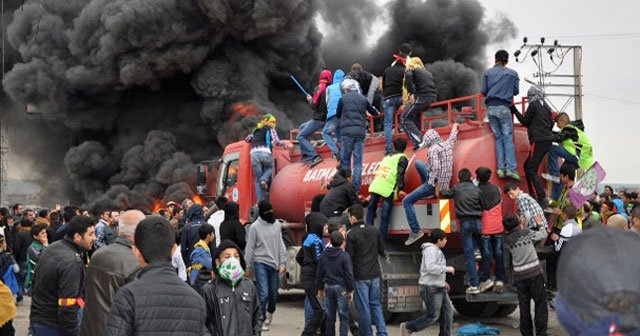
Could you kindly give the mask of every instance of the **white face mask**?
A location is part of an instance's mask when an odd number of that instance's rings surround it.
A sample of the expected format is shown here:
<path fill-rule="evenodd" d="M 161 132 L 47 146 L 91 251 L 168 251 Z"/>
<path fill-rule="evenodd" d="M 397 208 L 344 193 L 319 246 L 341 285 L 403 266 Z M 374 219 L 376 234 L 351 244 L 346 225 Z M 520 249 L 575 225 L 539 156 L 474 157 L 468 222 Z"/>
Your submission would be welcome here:
<path fill-rule="evenodd" d="M 472 181 L 475 186 L 477 187 L 479 185 L 479 181 L 477 179 L 473 179 Z"/>

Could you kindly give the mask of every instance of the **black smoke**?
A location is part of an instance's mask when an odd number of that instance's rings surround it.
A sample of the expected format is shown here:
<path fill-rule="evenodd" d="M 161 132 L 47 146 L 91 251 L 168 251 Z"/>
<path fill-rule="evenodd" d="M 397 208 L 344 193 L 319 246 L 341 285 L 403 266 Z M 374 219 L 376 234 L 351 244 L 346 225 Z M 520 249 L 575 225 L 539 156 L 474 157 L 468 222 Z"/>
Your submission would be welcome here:
<path fill-rule="evenodd" d="M 507 19 L 488 20 L 478 0 L 397 0 L 384 7 L 377 6 L 374 0 L 286 0 L 276 1 L 254 0 L 28 0 L 7 2 L 13 13 L 7 32 L 11 68 L 3 82 L 4 90 L 17 106 L 9 114 L 25 114 L 21 106 L 29 104 L 36 113 L 35 120 L 10 139 L 12 147 L 28 146 L 29 141 L 44 144 L 25 151 L 31 159 L 38 158 L 47 165 L 32 171 L 46 181 L 48 165 L 55 161 L 50 171 L 64 177 L 55 191 L 90 208 L 100 206 L 152 208 L 154 200 L 180 200 L 191 195 L 195 181 L 195 162 L 218 157 L 226 144 L 242 139 L 254 125 L 259 113 L 274 113 L 278 118 L 278 128 L 285 134 L 311 115 L 305 99 L 288 78 L 292 73 L 310 90 L 321 68 L 347 67 L 357 60 L 373 73 L 380 74 L 401 42 L 411 42 L 415 53 L 430 65 L 441 89 L 440 99 L 477 92 L 478 73 L 483 69 L 486 45 L 497 40 L 496 36 L 513 36 L 514 28 Z M 386 24 L 389 29 L 375 44 L 366 40 L 371 32 L 382 29 Z M 321 34 L 315 25 L 318 14 L 328 25 L 327 31 Z M 387 16 L 379 26 L 372 25 L 381 14 Z"/>

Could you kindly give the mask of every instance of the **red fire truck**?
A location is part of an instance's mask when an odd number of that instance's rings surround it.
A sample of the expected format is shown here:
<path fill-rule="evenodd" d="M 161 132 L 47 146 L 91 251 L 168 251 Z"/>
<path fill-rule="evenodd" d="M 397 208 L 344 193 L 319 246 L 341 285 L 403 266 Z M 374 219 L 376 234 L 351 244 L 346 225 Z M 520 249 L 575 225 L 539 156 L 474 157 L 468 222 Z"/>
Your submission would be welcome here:
<path fill-rule="evenodd" d="M 326 193 L 325 186 L 335 174 L 336 165 L 327 146 L 317 141 L 317 151 L 325 160 L 312 167 L 299 162 L 301 158 L 300 150 L 293 145 L 290 149 L 274 148 L 274 166 L 270 197 L 275 213 L 284 223 L 286 234 L 294 244 L 289 247 L 289 256 L 284 281 L 287 288 L 299 287 L 299 270 L 294 257 L 305 233 L 304 217 L 310 210 L 311 199 L 316 195 Z M 513 289 L 500 294 L 489 292 L 476 295 L 464 295 L 467 281 L 465 259 L 463 252 L 458 222 L 455 216 L 453 200 L 443 199 L 425 199 L 416 203 L 416 212 L 423 231 L 428 232 L 435 228 L 441 228 L 450 233 L 449 242 L 444 251 L 448 264 L 456 268 L 455 276 L 447 275 L 452 288 L 450 295 L 454 306 L 460 314 L 478 317 L 505 316 L 513 312 L 517 306 L 517 295 Z M 454 177 L 452 184 L 457 183 L 457 171 L 465 167 L 473 171 L 480 166 L 486 166 L 496 172 L 495 139 L 488 123 L 483 121 L 485 111 L 482 107 L 482 95 L 474 95 L 433 103 L 431 109 L 439 109 L 443 113 L 421 117 L 421 129 L 435 128 L 443 139 L 447 138 L 451 128 L 452 120 L 465 120 L 460 125 L 460 131 L 454 152 Z M 380 257 L 383 310 L 389 319 L 394 313 L 416 312 L 422 310 L 422 302 L 419 292 L 418 282 L 421 258 L 420 242 L 407 247 L 403 243 L 410 231 L 406 219 L 402 203 L 398 200 L 394 205 L 388 234 L 390 238 L 386 257 Z M 211 198 L 222 195 L 240 204 L 241 221 L 248 221 L 252 207 L 256 204 L 254 177 L 250 162 L 250 145 L 242 141 L 227 145 L 220 161 L 205 161 L 198 166 L 198 192 L 204 197 Z M 370 119 L 369 131 L 365 144 L 360 195 L 368 195 L 368 188 L 384 155 L 385 143 L 383 133 L 374 133 L 374 121 Z M 427 160 L 427 148 L 415 152 L 409 147 L 406 152 L 410 164 L 405 175 L 405 188 L 408 193 L 419 185 L 420 179 L 415 168 L 415 160 Z M 514 131 L 514 140 L 518 162 L 524 162 L 529 150 L 526 129 L 516 124 Z M 513 212 L 514 204 L 508 197 L 503 197 L 504 213 Z M 406 137 L 398 128 L 398 115 L 396 112 L 394 137 Z M 505 182 L 494 175 L 491 182 L 502 187 Z M 292 130 L 290 139 L 294 139 L 298 130 Z M 519 104 L 524 109 L 526 101 Z M 519 165 L 520 175 L 525 176 Z M 526 189 L 523 181 L 520 188 Z M 217 180 L 213 179 L 217 171 Z"/>

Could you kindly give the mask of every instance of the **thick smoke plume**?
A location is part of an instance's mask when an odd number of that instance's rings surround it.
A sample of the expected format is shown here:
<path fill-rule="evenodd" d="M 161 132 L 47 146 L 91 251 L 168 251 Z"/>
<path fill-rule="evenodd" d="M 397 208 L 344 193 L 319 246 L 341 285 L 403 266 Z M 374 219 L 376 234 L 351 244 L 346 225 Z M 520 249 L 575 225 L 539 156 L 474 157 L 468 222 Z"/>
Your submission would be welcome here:
<path fill-rule="evenodd" d="M 321 68 L 345 67 L 356 61 L 375 74 L 381 74 L 400 43 L 411 42 L 415 53 L 429 63 L 440 88 L 440 99 L 477 92 L 479 71 L 483 70 L 486 44 L 514 34 L 514 27 L 507 19 L 487 20 L 478 0 L 396 0 L 383 9 L 372 0 L 286 0 L 276 1 L 254 0 L 28 0 L 7 2 L 14 11 L 6 35 L 14 50 L 8 52 L 10 62 L 15 63 L 3 81 L 4 91 L 17 103 L 37 110 L 36 125 L 47 132 L 35 132 L 32 127 L 23 129 L 33 140 L 44 134 L 51 146 L 36 146 L 26 153 L 47 163 L 55 161 L 65 177 L 57 191 L 88 207 L 153 207 L 155 200 L 180 200 L 191 195 L 195 181 L 195 162 L 218 157 L 225 145 L 243 138 L 253 126 L 261 113 L 274 113 L 283 134 L 310 116 L 310 109 L 288 77 L 292 73 L 310 90 Z M 368 34 L 383 27 L 371 27 L 372 21 L 381 15 L 387 15 L 388 30 L 370 50 L 367 42 Z M 323 39 L 315 23 L 319 14 L 329 28 Z M 26 146 L 25 136 L 11 138 L 11 147 Z M 45 176 L 46 168 L 34 171 Z M 20 109 L 13 109 L 11 113 L 25 113 Z"/>

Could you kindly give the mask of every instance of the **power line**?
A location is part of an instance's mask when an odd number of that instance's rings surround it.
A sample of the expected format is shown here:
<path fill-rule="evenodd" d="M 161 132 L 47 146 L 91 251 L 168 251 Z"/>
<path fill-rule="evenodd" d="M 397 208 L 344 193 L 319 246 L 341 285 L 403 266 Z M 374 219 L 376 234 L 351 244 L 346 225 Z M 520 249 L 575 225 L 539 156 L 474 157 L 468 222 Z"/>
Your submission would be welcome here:
<path fill-rule="evenodd" d="M 614 98 L 603 96 L 588 93 L 584 93 L 585 96 L 590 96 L 607 100 L 615 101 L 620 102 L 637 105 L 640 105 L 640 102 L 633 101 L 615 98 Z"/>
<path fill-rule="evenodd" d="M 639 36 L 640 32 L 634 32 L 632 33 L 616 33 L 598 34 L 576 35 L 554 36 L 548 36 L 548 38 L 584 38 L 605 37 L 616 37 L 635 36 Z"/>

